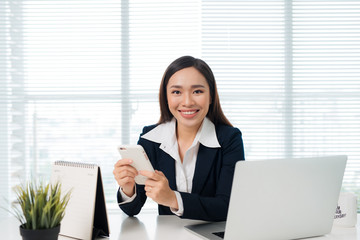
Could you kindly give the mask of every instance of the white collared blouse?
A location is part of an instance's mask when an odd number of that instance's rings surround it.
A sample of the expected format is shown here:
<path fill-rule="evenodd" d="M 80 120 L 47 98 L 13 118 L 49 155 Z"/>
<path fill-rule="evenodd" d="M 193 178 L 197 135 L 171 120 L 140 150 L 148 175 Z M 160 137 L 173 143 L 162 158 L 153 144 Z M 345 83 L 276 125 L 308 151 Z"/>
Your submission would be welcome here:
<path fill-rule="evenodd" d="M 160 143 L 160 149 L 170 155 L 175 160 L 175 171 L 177 190 L 175 193 L 177 198 L 179 209 L 171 209 L 176 215 L 181 216 L 183 212 L 183 205 L 180 193 L 177 191 L 190 193 L 192 189 L 192 183 L 194 175 L 197 156 L 200 144 L 210 148 L 221 148 L 217 138 L 214 124 L 207 118 L 204 119 L 202 124 L 199 129 L 192 144 L 186 152 L 183 161 L 181 163 L 176 135 L 176 120 L 174 117 L 171 121 L 161 124 L 160 124 L 150 131 L 141 137 L 153 142 Z M 120 204 L 126 203 L 131 201 L 135 198 L 136 194 L 130 198 L 120 191 L 123 200 Z"/>

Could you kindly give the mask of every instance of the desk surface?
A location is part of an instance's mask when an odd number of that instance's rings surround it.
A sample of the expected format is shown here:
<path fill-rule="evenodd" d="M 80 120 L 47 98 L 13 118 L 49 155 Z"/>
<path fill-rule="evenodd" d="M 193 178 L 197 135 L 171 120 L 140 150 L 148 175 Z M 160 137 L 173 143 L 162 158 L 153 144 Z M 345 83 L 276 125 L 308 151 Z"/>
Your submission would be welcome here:
<path fill-rule="evenodd" d="M 198 240 L 201 239 L 184 229 L 184 225 L 200 223 L 203 221 L 181 219 L 175 216 L 158 216 L 157 212 L 144 212 L 135 217 L 128 217 L 124 214 L 120 210 L 118 211 L 109 213 L 110 236 L 109 240 L 134 239 L 152 239 L 157 240 L 168 239 L 175 240 L 180 239 Z M 307 239 L 321 240 L 323 239 L 346 240 L 360 240 L 360 215 L 358 215 L 358 223 L 356 228 L 346 228 L 334 227 L 331 233 L 321 237 Z M 19 232 L 19 222 L 13 217 L 9 217 L 0 221 L 0 228 L 2 236 L 6 236 L 6 240 L 21 240 Z M 67 240 L 72 239 L 61 236 L 60 235 L 59 240 Z M 103 240 L 108 238 L 99 238 Z"/>

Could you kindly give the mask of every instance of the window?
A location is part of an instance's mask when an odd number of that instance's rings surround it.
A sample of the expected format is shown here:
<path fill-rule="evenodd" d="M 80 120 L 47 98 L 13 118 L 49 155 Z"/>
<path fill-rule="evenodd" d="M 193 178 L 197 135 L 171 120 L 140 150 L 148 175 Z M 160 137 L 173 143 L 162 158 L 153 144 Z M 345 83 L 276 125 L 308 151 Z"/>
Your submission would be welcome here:
<path fill-rule="evenodd" d="M 36 176 L 48 178 L 52 162 L 56 160 L 66 160 L 98 163 L 102 169 L 106 200 L 110 207 L 116 207 L 115 191 L 117 187 L 112 174 L 112 168 L 119 155 L 116 151 L 116 146 L 122 143 L 136 143 L 143 126 L 156 123 L 159 117 L 158 89 L 162 75 L 169 63 L 179 56 L 190 55 L 204 59 L 212 68 L 216 77 L 223 110 L 233 124 L 243 132 L 247 160 L 339 154 L 348 154 L 348 163 L 343 185 L 344 189 L 359 194 L 360 138 L 360 7 L 360 1 L 216 1 L 212 0 L 194 1 L 166 1 L 144 0 L 121 1 L 109 0 L 52 0 L 46 1 L 26 0 L 5 0 L 0 2 L 0 179 L 0 194 L 8 199 L 13 199 L 11 188 L 21 179 Z"/>

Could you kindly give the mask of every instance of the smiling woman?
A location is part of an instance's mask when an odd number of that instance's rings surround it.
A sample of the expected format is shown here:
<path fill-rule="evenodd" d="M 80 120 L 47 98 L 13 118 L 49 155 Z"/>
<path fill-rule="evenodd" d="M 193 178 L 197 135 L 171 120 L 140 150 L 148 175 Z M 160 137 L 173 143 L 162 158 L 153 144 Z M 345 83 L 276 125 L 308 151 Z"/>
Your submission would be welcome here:
<path fill-rule="evenodd" d="M 222 221 L 226 220 L 234 169 L 237 161 L 245 159 L 241 132 L 232 126 L 226 118 L 221 109 L 214 76 L 210 68 L 203 60 L 189 56 L 185 56 L 174 60 L 166 70 L 160 86 L 160 97 L 161 115 L 159 123 L 144 128 L 138 143 L 143 146 L 156 172 L 138 171 L 131 166 L 128 159 L 120 159 L 114 167 L 114 176 L 119 186 L 118 195 L 118 201 L 121 209 L 130 216 L 138 214 L 148 197 L 158 203 L 159 214 L 173 214 L 185 218 L 213 221 Z M 149 177 L 144 186 L 135 184 L 135 177 L 139 174 Z M 170 120 L 164 120 L 165 116 Z"/>

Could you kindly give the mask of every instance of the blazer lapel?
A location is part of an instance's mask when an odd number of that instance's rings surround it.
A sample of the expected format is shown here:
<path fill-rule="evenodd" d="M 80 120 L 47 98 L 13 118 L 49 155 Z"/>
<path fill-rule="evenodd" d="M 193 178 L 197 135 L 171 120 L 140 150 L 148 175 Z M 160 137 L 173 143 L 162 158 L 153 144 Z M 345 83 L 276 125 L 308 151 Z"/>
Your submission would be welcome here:
<path fill-rule="evenodd" d="M 208 178 L 208 176 L 212 166 L 217 154 L 216 154 L 219 148 L 208 148 L 200 144 L 199 148 L 193 180 L 192 193 L 200 193 L 203 188 L 204 185 Z"/>
<path fill-rule="evenodd" d="M 161 161 L 159 164 L 159 170 L 162 171 L 167 178 L 169 183 L 170 188 L 174 190 L 177 190 L 175 174 L 175 161 L 171 156 L 166 153 L 162 151 L 161 155 L 162 154 L 163 156 L 161 157 Z"/>

